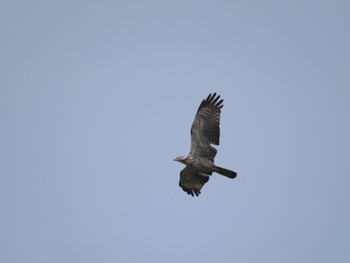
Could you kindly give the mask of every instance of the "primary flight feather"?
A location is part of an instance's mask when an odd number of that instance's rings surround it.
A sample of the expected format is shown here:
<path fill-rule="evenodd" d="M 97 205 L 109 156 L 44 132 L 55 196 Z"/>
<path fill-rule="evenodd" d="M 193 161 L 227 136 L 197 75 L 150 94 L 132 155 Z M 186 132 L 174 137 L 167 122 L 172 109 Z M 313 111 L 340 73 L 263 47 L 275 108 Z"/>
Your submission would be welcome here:
<path fill-rule="evenodd" d="M 214 161 L 217 151 L 211 144 L 215 145 L 219 145 L 220 133 L 220 116 L 223 100 L 215 94 L 209 94 L 207 98 L 202 101 L 198 109 L 191 128 L 191 147 L 189 155 L 187 157 L 179 156 L 175 160 L 187 165 L 180 173 L 180 177 L 179 186 L 190 195 L 199 195 L 203 186 L 209 179 L 213 172 L 218 173 L 232 179 L 236 177 L 236 173 L 232 171 L 215 165 Z"/>

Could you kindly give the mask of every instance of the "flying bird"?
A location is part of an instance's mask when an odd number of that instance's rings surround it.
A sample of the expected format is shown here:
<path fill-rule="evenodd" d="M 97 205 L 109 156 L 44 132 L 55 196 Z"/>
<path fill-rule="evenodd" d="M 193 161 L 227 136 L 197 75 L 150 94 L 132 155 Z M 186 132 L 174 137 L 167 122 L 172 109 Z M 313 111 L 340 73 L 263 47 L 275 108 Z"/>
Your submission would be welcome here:
<path fill-rule="evenodd" d="M 214 159 L 218 151 L 210 144 L 219 145 L 220 131 L 220 116 L 223 100 L 215 94 L 209 94 L 207 98 L 202 101 L 198 109 L 191 127 L 191 145 L 190 152 L 187 157 L 180 156 L 173 160 L 180 162 L 187 166 L 180 172 L 180 177 L 179 186 L 188 194 L 192 196 L 200 194 L 202 188 L 208 181 L 213 172 L 215 172 L 232 179 L 237 176 L 236 172 L 214 165 Z"/>

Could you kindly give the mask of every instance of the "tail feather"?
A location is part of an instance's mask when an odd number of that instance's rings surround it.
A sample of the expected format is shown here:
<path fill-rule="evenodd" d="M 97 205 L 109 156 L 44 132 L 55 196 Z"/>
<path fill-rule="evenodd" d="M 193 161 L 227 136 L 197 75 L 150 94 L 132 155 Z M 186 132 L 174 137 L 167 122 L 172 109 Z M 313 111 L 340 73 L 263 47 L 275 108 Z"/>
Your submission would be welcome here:
<path fill-rule="evenodd" d="M 237 173 L 235 172 L 221 167 L 215 166 L 216 170 L 215 172 L 216 172 L 222 175 L 232 179 L 236 177 L 237 175 Z"/>

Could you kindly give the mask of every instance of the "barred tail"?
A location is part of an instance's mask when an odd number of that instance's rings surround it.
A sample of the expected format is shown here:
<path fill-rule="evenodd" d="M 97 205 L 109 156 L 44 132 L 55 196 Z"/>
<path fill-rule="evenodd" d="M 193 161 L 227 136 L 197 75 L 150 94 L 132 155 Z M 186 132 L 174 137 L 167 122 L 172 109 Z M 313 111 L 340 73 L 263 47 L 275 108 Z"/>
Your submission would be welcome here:
<path fill-rule="evenodd" d="M 237 175 L 237 173 L 235 172 L 221 167 L 215 166 L 216 170 L 215 172 L 216 172 L 222 175 L 232 179 L 236 177 Z"/>

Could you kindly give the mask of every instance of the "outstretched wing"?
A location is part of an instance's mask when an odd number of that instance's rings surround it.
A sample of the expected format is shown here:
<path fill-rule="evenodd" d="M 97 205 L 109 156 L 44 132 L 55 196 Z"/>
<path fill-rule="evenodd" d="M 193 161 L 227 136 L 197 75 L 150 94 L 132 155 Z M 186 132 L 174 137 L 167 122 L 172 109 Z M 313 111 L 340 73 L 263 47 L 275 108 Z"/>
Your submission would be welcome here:
<path fill-rule="evenodd" d="M 201 157 L 205 157 L 213 162 L 217 152 L 217 150 L 209 144 L 219 145 L 220 131 L 220 115 L 222 106 L 223 99 L 219 100 L 221 96 L 217 96 L 215 92 L 214 94 L 210 94 L 200 105 L 197 112 L 191 128 L 191 147 L 190 154 Z"/>
<path fill-rule="evenodd" d="M 200 190 L 206 182 L 208 182 L 209 178 L 211 174 L 206 174 L 202 172 L 200 172 L 194 168 L 187 165 L 180 173 L 180 177 L 179 186 L 188 194 L 194 196 L 194 195 L 198 196 L 201 192 Z"/>
<path fill-rule="evenodd" d="M 180 175 L 180 179 L 179 186 L 188 194 L 194 196 L 194 195 L 198 196 L 201 192 L 201 190 L 203 186 L 206 182 L 208 182 L 210 174 L 206 174 L 202 172 L 200 172 L 196 169 L 188 165 L 181 171 Z"/>

